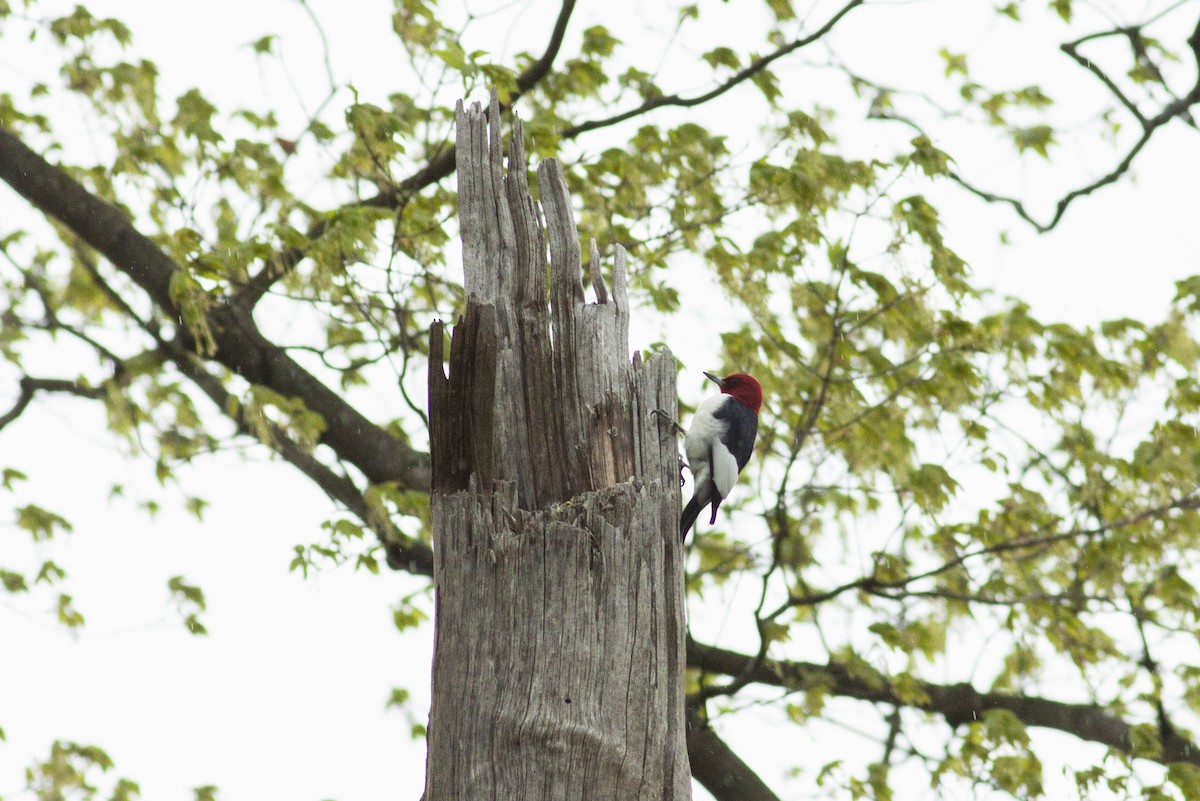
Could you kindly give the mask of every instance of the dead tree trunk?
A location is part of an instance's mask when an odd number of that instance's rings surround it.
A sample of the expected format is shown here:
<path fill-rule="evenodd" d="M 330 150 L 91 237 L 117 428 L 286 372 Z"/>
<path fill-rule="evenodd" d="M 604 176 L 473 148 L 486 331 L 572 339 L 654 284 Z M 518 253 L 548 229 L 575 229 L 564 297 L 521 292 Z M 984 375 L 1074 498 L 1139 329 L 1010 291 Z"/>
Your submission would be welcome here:
<path fill-rule="evenodd" d="M 443 370 L 443 327 L 432 325 L 429 374 L 436 602 L 436 630 L 426 787 L 426 801 L 487 799 L 689 799 L 690 783 L 685 743 L 683 565 L 678 530 L 679 500 L 677 452 L 673 438 L 650 414 L 654 408 L 676 415 L 675 366 L 669 353 L 630 361 L 623 250 L 616 253 L 611 293 L 601 278 L 598 253 L 593 243 L 590 273 L 596 303 L 585 303 L 579 242 L 561 166 L 551 159 L 537 170 L 541 207 L 530 197 L 520 123 L 515 124 L 505 173 L 497 102 L 494 97 L 486 114 L 477 104 L 457 112 L 457 167 L 467 307 L 452 336 L 448 379 Z"/>

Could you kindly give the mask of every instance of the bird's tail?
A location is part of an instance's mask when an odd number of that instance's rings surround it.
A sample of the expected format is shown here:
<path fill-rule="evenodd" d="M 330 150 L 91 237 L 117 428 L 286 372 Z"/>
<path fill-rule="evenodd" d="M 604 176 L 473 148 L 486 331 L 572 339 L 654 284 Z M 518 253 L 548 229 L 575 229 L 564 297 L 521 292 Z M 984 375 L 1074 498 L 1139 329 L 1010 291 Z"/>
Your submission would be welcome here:
<path fill-rule="evenodd" d="M 697 496 L 693 496 L 684 509 L 681 516 L 680 527 L 681 540 L 686 540 L 687 535 L 695 523 L 701 510 L 701 505 Z"/>

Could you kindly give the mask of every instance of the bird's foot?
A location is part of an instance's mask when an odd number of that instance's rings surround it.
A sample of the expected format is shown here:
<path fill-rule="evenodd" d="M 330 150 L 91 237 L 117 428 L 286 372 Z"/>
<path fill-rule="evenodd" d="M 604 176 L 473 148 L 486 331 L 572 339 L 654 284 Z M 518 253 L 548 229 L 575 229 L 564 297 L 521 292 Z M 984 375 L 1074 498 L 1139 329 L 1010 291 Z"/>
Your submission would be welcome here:
<path fill-rule="evenodd" d="M 686 434 L 685 429 L 681 426 L 667 413 L 660 409 L 654 409 L 649 413 L 653 416 L 659 418 L 660 425 L 665 424 L 669 424 L 673 434 L 680 435 Z"/>

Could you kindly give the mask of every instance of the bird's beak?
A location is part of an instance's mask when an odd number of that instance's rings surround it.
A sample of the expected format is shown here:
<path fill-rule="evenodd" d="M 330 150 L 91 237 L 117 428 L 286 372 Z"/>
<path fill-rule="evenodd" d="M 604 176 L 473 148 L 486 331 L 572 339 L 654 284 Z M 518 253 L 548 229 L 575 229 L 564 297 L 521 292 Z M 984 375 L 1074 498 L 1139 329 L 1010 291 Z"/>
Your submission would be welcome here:
<path fill-rule="evenodd" d="M 720 387 L 723 387 L 725 383 L 724 379 L 716 374 L 705 371 L 703 373 L 704 376 L 715 383 Z"/>

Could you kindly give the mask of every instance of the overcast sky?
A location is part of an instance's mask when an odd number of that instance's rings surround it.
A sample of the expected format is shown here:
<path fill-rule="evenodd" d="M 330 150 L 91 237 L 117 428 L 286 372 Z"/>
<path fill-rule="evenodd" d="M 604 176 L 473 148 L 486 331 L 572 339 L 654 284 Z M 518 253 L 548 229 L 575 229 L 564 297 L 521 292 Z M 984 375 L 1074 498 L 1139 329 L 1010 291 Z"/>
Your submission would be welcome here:
<path fill-rule="evenodd" d="M 99 409 L 84 401 L 38 399 L 19 424 L 0 434 L 0 467 L 16 467 L 31 476 L 19 497 L 65 513 L 76 527 L 68 541 L 29 546 L 9 523 L 0 523 L 1 563 L 15 566 L 52 558 L 64 566 L 88 627 L 70 634 L 52 619 L 53 593 L 0 597 L 0 721 L 9 741 L 0 745 L 0 797 L 20 799 L 24 768 L 59 738 L 100 745 L 116 760 L 118 774 L 140 781 L 145 799 L 189 799 L 191 786 L 217 784 L 223 801 L 418 798 L 423 784 L 424 743 L 410 739 L 404 715 L 383 708 L 392 686 L 408 688 L 420 717 L 427 705 L 431 628 L 398 636 L 391 623 L 391 606 L 427 582 L 391 572 L 377 577 L 345 568 L 304 578 L 287 570 L 294 544 L 321 541 L 320 523 L 333 515 L 328 500 L 305 479 L 253 447 L 221 454 L 180 472 L 189 493 L 211 501 L 202 523 L 185 514 L 153 482 L 152 465 L 117 455 Z M 948 240 L 968 259 L 980 284 L 1027 300 L 1040 317 L 1085 324 L 1112 317 L 1161 318 L 1176 280 L 1197 271 L 1200 235 L 1195 189 L 1200 163 L 1196 132 L 1172 125 L 1138 159 L 1134 177 L 1079 203 L 1055 232 L 1038 237 L 1008 214 L 947 187 L 929 189 L 943 211 Z M 158 63 L 165 98 L 198 84 L 222 108 L 270 103 L 298 120 L 322 98 L 325 79 L 318 38 L 301 5 L 285 0 L 203 3 L 95 2 L 94 13 L 120 17 L 134 29 L 136 52 Z M 931 69 L 939 46 L 991 47 L 996 34 L 988 20 L 951 17 L 967 4 L 928 2 L 865 10 L 857 59 L 887 71 Z M 328 34 L 336 80 L 376 98 L 396 89 L 382 63 L 396 56 L 385 3 L 348 4 L 311 0 Z M 685 308 L 670 326 L 642 321 L 635 328 L 634 347 L 664 339 L 695 371 L 713 366 L 717 346 L 706 288 L 685 292 Z M 1011 160 L 966 150 L 963 166 L 985 182 L 1016 182 L 1016 188 L 1047 200 L 1058 187 L 1042 172 L 1014 179 Z M 166 579 L 176 574 L 204 587 L 210 608 L 201 616 L 211 636 L 189 636 L 168 602 Z M 0 50 L 0 91 L 54 70 L 44 55 Z M 522 5 L 517 27 L 505 22 L 503 41 L 511 53 L 548 25 L 545 2 Z M 806 743 L 788 744 L 787 755 L 743 753 L 787 799 L 805 796 L 780 780 L 782 769 Z M 279 34 L 289 72 L 257 62 L 244 44 L 267 33 Z M 1065 170 L 1104 168 L 1093 150 L 1060 154 Z M 569 37 L 601 19 L 614 5 L 588 6 L 571 25 Z M 7 226 L 23 205 L 6 187 L 0 187 L 0 224 Z M 61 132 L 79 148 L 88 148 L 87 122 Z M 681 380 L 681 393 L 695 401 L 702 389 L 698 376 Z M 164 503 L 152 521 L 137 505 L 151 497 Z M 899 15 L 908 27 L 880 24 L 874 13 Z M 0 494 L 0 522 L 7 518 L 12 495 Z M 493 34 L 486 18 L 474 24 L 476 35 Z M 0 385 L 0 408 L 7 408 L 12 390 Z M 124 497 L 109 498 L 112 483 L 124 485 Z M 1028 57 L 1009 66 L 1036 71 Z M 642 19 L 633 10 L 623 20 L 630 27 Z M 999 231 L 1008 231 L 1012 245 L 1000 247 Z M 1052 57 L 1049 69 L 1071 69 Z M 66 115 L 79 101 L 63 99 Z"/>

